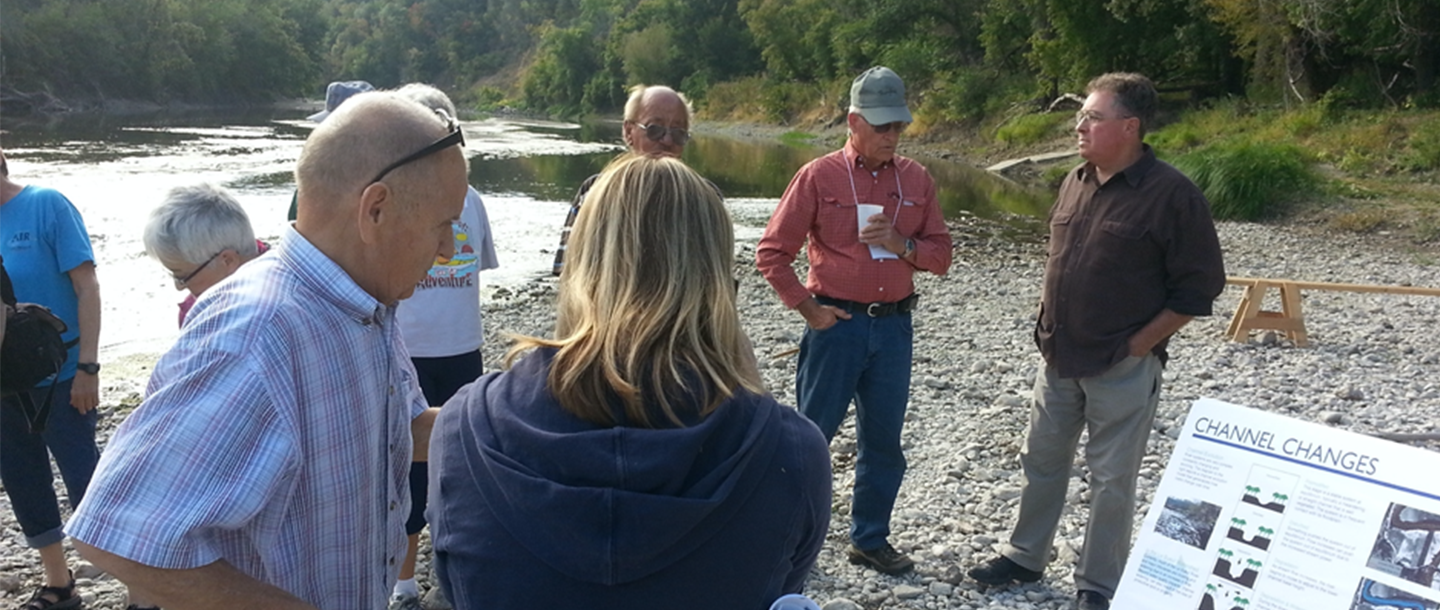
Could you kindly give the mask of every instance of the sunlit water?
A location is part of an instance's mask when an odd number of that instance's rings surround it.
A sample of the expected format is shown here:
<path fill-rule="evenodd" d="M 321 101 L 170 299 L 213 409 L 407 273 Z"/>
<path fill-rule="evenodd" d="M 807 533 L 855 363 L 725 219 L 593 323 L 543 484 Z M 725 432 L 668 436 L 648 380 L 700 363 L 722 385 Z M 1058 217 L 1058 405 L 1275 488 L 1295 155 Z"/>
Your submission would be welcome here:
<path fill-rule="evenodd" d="M 293 169 L 303 143 L 313 126 L 300 112 L 282 113 L 132 117 L 80 116 L 36 124 L 6 120 L 4 142 L 12 177 L 22 183 L 53 187 L 68 196 L 84 216 L 95 250 L 104 301 L 101 360 L 165 350 L 177 336 L 177 304 L 185 294 L 175 291 L 167 271 L 144 254 L 141 231 L 149 213 L 172 187 L 201 182 L 220 184 L 232 190 L 250 217 L 258 237 L 273 243 L 282 232 L 293 188 Z M 576 186 L 621 151 L 618 125 L 612 122 L 579 124 L 493 119 L 464 122 L 471 184 L 482 193 L 495 236 L 501 267 L 481 275 L 487 287 L 512 286 L 549 275 L 560 229 Z M 755 239 L 793 173 L 801 164 L 827 151 L 699 135 L 686 150 L 685 160 L 723 189 L 737 224 L 736 238 Z M 1047 202 L 1044 196 L 988 179 L 979 170 L 938 160 L 922 159 L 936 177 L 943 205 L 950 211 L 1038 213 Z"/>

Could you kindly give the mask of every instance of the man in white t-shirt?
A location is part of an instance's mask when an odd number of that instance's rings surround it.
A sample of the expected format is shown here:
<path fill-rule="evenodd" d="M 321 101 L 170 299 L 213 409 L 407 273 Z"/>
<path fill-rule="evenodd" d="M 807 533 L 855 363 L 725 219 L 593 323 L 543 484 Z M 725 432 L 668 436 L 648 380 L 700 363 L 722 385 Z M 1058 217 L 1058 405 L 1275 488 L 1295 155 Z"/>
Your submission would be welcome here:
<path fill-rule="evenodd" d="M 480 349 L 484 342 L 480 301 L 480 271 L 499 267 L 486 210 L 479 193 L 469 186 L 460 218 L 453 223 L 455 254 L 451 259 L 437 262 L 417 285 L 412 296 L 402 301 L 397 310 L 397 318 L 403 340 L 416 370 L 419 383 L 429 405 L 441 406 L 460 388 L 479 377 L 483 370 L 483 359 Z M 428 471 L 427 462 L 414 462 L 410 472 L 411 512 L 406 524 L 409 548 L 391 599 L 390 608 L 397 610 L 418 610 L 420 606 L 415 574 L 419 535 L 425 524 Z M 431 108 L 455 116 L 455 107 L 446 94 L 430 85 L 409 84 L 396 91 Z"/>

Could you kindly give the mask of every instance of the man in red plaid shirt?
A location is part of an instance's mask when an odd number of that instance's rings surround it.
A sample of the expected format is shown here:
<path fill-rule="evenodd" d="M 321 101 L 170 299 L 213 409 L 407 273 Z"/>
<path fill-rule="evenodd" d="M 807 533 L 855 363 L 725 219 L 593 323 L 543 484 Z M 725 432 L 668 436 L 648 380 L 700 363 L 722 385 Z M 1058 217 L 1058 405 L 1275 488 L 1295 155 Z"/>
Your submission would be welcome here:
<path fill-rule="evenodd" d="M 850 561 L 893 575 L 911 570 L 913 561 L 888 543 L 890 516 L 906 467 L 900 439 L 910 384 L 913 330 L 911 316 L 917 300 L 912 277 L 917 270 L 945 275 L 952 260 L 952 242 L 940 210 L 932 178 L 921 164 L 895 154 L 900 135 L 912 120 L 901 80 L 890 68 L 873 67 L 853 81 L 848 119 L 849 137 L 844 148 L 806 164 L 793 178 L 771 219 L 757 250 L 758 267 L 787 307 L 797 310 L 807 322 L 799 357 L 796 392 L 800 410 L 832 440 L 854 399 L 859 446 L 852 511 Z M 802 286 L 791 265 L 807 239 L 808 279 Z"/>

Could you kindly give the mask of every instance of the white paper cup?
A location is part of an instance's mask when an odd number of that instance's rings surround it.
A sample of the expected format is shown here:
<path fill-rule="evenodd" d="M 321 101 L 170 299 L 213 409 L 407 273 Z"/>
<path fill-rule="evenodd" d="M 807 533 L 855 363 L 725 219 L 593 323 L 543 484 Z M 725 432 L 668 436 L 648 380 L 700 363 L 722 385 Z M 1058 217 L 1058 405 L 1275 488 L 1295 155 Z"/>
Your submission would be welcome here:
<path fill-rule="evenodd" d="M 873 204 L 857 204 L 857 225 L 858 223 L 857 233 L 865 228 L 869 223 L 869 218 L 874 215 L 883 213 L 885 208 L 881 205 Z"/>

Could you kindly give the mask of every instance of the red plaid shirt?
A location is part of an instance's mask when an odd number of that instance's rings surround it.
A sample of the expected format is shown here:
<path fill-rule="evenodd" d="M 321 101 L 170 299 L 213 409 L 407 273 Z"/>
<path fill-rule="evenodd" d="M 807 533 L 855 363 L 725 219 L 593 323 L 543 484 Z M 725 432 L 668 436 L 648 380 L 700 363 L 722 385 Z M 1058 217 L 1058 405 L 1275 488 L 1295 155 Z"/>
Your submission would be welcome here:
<path fill-rule="evenodd" d="M 757 265 L 787 307 L 794 308 L 813 294 L 864 303 L 900 301 L 914 291 L 912 275 L 917 269 L 945 275 L 952 260 L 952 242 L 937 201 L 934 182 L 923 165 L 899 155 L 873 172 L 860 165 L 858 153 L 848 141 L 844 148 L 813 161 L 802 168 L 792 180 L 768 224 L 757 250 Z M 856 203 L 881 204 L 900 234 L 915 241 L 914 263 L 901 259 L 872 259 L 868 245 L 860 243 Z M 807 237 L 810 268 L 806 284 L 802 286 L 791 265 Z"/>

